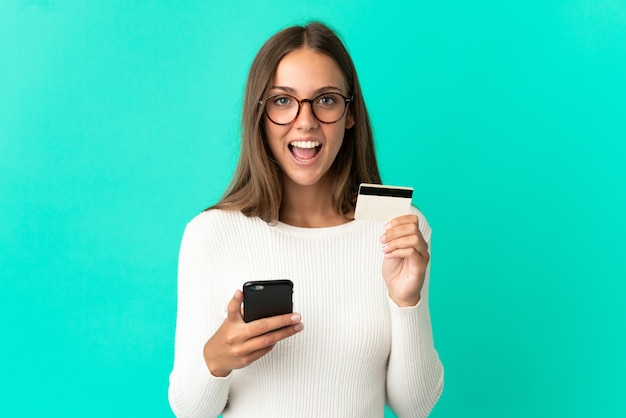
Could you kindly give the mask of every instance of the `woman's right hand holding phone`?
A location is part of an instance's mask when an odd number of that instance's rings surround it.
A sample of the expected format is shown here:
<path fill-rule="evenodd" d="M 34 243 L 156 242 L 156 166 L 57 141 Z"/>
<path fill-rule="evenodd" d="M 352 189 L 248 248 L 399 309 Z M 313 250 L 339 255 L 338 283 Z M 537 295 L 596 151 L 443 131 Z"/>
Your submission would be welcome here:
<path fill-rule="evenodd" d="M 245 367 L 270 352 L 276 343 L 297 333 L 303 329 L 300 314 L 296 313 L 280 315 L 253 321 L 248 323 L 244 322 L 242 312 L 243 293 L 238 289 L 228 305 L 227 317 L 217 331 L 205 344 L 203 353 L 205 361 L 210 372 L 217 377 L 226 377 L 233 370 Z"/>

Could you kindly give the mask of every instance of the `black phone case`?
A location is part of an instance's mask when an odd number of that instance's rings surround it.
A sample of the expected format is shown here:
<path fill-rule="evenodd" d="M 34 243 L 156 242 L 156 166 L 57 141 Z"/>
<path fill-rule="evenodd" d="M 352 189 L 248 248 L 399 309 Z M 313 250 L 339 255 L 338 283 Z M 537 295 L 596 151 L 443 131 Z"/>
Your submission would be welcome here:
<path fill-rule="evenodd" d="M 292 300 L 293 288 L 293 283 L 289 280 L 272 280 L 268 281 L 256 281 L 246 282 L 243 287 L 244 301 L 244 322 L 250 322 L 259 319 L 293 312 L 293 304 Z"/>

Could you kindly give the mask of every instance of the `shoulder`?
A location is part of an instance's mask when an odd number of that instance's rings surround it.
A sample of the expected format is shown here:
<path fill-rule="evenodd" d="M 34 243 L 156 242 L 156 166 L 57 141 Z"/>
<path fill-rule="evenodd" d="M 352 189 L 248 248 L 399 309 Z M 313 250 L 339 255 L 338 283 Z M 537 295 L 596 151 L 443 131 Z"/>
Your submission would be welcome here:
<path fill-rule="evenodd" d="M 257 218 L 249 218 L 243 215 L 240 211 L 236 210 L 209 209 L 200 213 L 190 220 L 186 227 L 186 231 L 189 231 L 199 233 L 218 233 L 223 230 L 232 228 L 234 226 L 244 226 L 248 223 L 254 222 Z"/>
<path fill-rule="evenodd" d="M 201 212 L 195 216 L 188 222 L 188 226 L 195 227 L 200 227 L 204 225 L 208 225 L 221 222 L 230 218 L 237 217 L 241 215 L 240 211 L 236 211 L 217 209 L 208 209 Z"/>
<path fill-rule="evenodd" d="M 264 222 L 255 217 L 250 218 L 235 210 L 208 209 L 198 214 L 187 223 L 183 233 L 182 242 L 183 247 L 188 248 L 203 248 L 208 251 L 217 251 L 226 241 L 231 240 L 238 241 L 244 236 L 258 231 L 259 227 L 254 225 Z"/>

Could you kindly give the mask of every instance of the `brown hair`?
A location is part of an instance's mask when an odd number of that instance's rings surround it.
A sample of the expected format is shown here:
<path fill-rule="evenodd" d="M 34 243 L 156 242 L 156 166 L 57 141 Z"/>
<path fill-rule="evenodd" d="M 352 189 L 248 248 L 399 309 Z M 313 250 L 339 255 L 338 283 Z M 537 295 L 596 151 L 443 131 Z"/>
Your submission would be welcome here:
<path fill-rule="evenodd" d="M 325 54 L 332 58 L 338 65 L 346 81 L 349 95 L 353 96 L 353 100 L 348 106 L 355 123 L 353 127 L 346 130 L 343 143 L 329 171 L 334 183 L 332 202 L 338 214 L 344 214 L 354 209 L 358 187 L 361 182 L 381 183 L 376 159 L 371 124 L 362 94 L 353 62 L 344 45 L 334 32 L 322 23 L 313 22 L 303 26 L 293 26 L 276 33 L 261 47 L 250 69 L 244 97 L 242 121 L 242 139 L 239 162 L 230 185 L 218 203 L 209 209 L 224 209 L 239 210 L 246 216 L 257 216 L 269 223 L 277 222 L 282 199 L 282 172 L 273 158 L 264 134 L 265 117 L 260 102 L 270 87 L 276 68 L 284 56 L 295 50 L 306 47 Z"/>

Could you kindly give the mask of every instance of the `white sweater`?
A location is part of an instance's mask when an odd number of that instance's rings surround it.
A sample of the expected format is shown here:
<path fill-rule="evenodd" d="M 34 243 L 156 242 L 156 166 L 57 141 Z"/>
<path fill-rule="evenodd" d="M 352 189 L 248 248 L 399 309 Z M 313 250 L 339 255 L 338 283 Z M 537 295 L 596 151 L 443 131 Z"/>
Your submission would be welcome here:
<path fill-rule="evenodd" d="M 383 231 L 383 223 L 374 221 L 353 221 L 340 226 L 312 229 L 295 227 L 282 223 L 272 226 L 257 218 L 248 218 L 236 211 L 209 210 L 200 214 L 187 225 L 180 250 L 178 286 L 178 306 L 174 365 L 170 378 L 169 403 L 178 417 L 216 417 L 222 414 L 224 418 L 333 417 L 382 418 L 386 403 L 400 417 L 427 417 L 443 390 L 443 368 L 434 346 L 428 304 L 429 267 L 418 306 L 400 309 L 389 299 L 381 271 L 383 255 L 379 238 Z M 233 295 L 247 280 L 291 279 L 294 284 L 294 311 L 301 313 L 304 331 L 278 343 L 270 353 L 245 368 L 233 371 L 225 378 L 213 377 L 203 360 L 203 346 L 225 319 L 225 308 Z M 424 216 L 414 208 L 420 219 L 420 231 L 430 244 L 431 230 Z"/>

